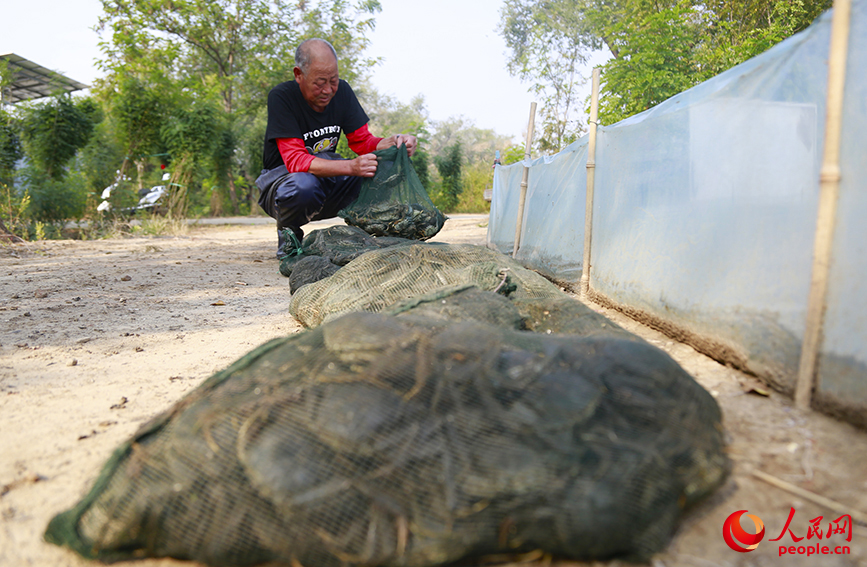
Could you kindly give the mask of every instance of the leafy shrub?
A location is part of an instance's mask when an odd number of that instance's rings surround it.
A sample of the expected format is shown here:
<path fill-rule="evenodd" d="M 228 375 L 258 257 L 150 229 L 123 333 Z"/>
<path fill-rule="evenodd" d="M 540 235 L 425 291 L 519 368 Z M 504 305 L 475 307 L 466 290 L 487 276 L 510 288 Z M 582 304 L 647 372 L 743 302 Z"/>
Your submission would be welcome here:
<path fill-rule="evenodd" d="M 73 173 L 62 179 L 54 179 L 32 167 L 27 167 L 22 171 L 25 188 L 30 197 L 29 217 L 33 220 L 44 223 L 59 224 L 68 219 L 82 218 L 85 208 L 88 190 L 86 179 L 81 173 Z"/>

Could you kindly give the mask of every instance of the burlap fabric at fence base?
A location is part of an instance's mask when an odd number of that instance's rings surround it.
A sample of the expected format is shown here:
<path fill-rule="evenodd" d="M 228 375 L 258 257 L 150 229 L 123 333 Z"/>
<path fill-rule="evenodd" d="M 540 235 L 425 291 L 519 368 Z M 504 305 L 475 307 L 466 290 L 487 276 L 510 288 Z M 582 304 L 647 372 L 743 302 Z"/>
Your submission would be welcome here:
<path fill-rule="evenodd" d="M 270 342 L 213 377 L 117 450 L 86 499 L 51 522 L 45 537 L 89 557 L 116 560 L 147 556 L 170 556 L 230 567 L 263 563 L 325 567 L 347 565 L 428 566 L 489 553 L 541 549 L 563 557 L 645 559 L 666 545 L 681 511 L 720 485 L 728 471 L 716 401 L 664 353 L 642 342 L 521 332 L 478 323 L 355 312 L 312 330 Z"/>
<path fill-rule="evenodd" d="M 515 299 L 539 299 L 564 297 L 562 291 L 540 275 L 523 267 L 516 261 L 495 251 L 480 246 L 422 243 L 414 243 L 365 252 L 329 277 L 302 287 L 291 297 L 290 313 L 305 326 L 312 327 L 343 313 L 360 310 L 378 312 L 400 301 L 453 286 L 471 285 L 485 291 L 495 291 Z"/>

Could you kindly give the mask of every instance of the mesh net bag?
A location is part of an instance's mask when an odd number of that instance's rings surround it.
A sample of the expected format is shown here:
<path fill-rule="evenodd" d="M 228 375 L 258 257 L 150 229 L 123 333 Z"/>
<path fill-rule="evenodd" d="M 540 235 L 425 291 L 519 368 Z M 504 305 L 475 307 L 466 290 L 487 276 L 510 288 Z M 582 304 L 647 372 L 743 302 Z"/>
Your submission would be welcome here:
<path fill-rule="evenodd" d="M 290 293 L 293 293 L 305 285 L 319 281 L 332 275 L 340 269 L 340 266 L 333 263 L 327 258 L 319 256 L 308 256 L 300 259 L 293 267 L 292 271 L 288 274 L 290 289 Z"/>
<path fill-rule="evenodd" d="M 287 256 L 281 260 L 280 273 L 289 278 L 291 287 L 293 273 L 297 282 L 310 283 L 331 275 L 339 268 L 366 252 L 397 245 L 411 243 L 415 241 L 396 237 L 373 237 L 359 228 L 351 226 L 335 226 L 324 229 L 315 230 L 306 235 L 300 245 L 286 250 Z M 309 260 L 312 256 L 321 260 Z"/>
<path fill-rule="evenodd" d="M 446 218 L 433 204 L 415 172 L 404 145 L 373 152 L 378 158 L 377 170 L 374 177 L 363 179 L 358 199 L 338 214 L 350 225 L 359 227 L 369 234 L 377 236 L 390 236 L 416 240 L 426 240 L 436 235 L 442 227 Z"/>
<path fill-rule="evenodd" d="M 423 301 L 400 316 L 357 312 L 261 347 L 209 379 L 114 452 L 89 494 L 79 504 L 50 521 L 45 539 L 71 547 L 84 556 L 108 561 L 167 556 L 229 567 L 263 564 L 321 567 L 368 565 L 422 567 L 495 553 L 541 550 L 566 558 L 645 560 L 666 545 L 682 512 L 722 483 L 729 471 L 717 402 L 665 353 L 638 340 L 532 333 L 474 321 L 452 321 L 411 312 Z"/>
<path fill-rule="evenodd" d="M 472 285 L 484 291 L 493 291 L 517 299 L 540 299 L 564 297 L 563 291 L 538 274 L 525 268 L 514 260 L 500 253 L 480 246 L 431 243 L 413 243 L 369 252 L 359 257 L 328 278 L 303 287 L 293 295 L 290 304 L 290 313 L 305 326 L 312 327 L 340 314 L 352 311 L 380 311 L 400 301 L 455 286 Z"/>
<path fill-rule="evenodd" d="M 557 297 L 509 299 L 499 293 L 481 290 L 470 284 L 441 289 L 401 301 L 387 308 L 383 313 L 399 316 L 418 316 L 449 321 L 474 321 L 488 323 L 504 328 L 550 334 L 569 334 L 587 337 L 606 337 L 637 341 L 641 339 L 564 293 Z"/>
<path fill-rule="evenodd" d="M 460 285 L 441 289 L 396 303 L 383 312 L 387 314 L 405 317 L 422 317 L 442 321 L 474 321 L 488 323 L 507 329 L 524 329 L 524 322 L 522 314 L 506 297 L 497 293 L 481 290 L 471 285 Z"/>

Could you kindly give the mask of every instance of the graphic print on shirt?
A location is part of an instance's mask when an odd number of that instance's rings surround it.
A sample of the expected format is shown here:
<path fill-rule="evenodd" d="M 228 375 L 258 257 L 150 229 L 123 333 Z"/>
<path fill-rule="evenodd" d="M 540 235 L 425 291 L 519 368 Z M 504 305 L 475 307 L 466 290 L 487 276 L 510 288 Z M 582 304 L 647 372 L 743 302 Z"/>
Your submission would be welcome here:
<path fill-rule="evenodd" d="M 314 154 L 326 151 L 335 151 L 338 142 L 338 138 L 334 138 L 326 138 L 317 142 L 312 148 L 307 147 L 309 151 Z"/>
<path fill-rule="evenodd" d="M 333 125 L 316 129 L 305 133 L 304 138 L 305 146 L 310 153 L 315 154 L 327 151 L 335 151 L 338 143 L 341 130 L 340 126 Z M 329 134 L 336 134 L 336 136 L 326 136 Z"/>

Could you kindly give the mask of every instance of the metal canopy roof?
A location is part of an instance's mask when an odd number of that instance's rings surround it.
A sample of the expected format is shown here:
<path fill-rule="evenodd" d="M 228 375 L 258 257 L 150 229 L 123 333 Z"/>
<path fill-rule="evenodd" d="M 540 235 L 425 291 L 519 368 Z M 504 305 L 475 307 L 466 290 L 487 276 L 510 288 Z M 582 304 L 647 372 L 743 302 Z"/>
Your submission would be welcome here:
<path fill-rule="evenodd" d="M 13 82 L 0 91 L 0 100 L 4 103 L 14 103 L 88 88 L 89 86 L 76 81 L 50 70 L 13 53 L 0 54 L 0 61 L 8 61 L 8 69 L 12 74 Z"/>

